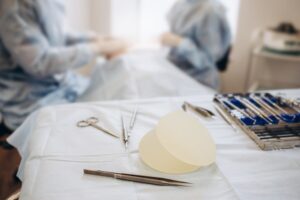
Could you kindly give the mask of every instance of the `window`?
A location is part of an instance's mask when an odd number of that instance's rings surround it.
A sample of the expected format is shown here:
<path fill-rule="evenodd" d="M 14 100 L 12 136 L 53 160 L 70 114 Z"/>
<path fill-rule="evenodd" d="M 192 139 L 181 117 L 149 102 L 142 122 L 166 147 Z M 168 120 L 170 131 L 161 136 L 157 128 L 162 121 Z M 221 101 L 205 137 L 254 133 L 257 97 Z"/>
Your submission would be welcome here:
<path fill-rule="evenodd" d="M 142 42 L 151 40 L 158 37 L 162 33 L 168 31 L 168 24 L 166 18 L 167 14 L 171 7 L 177 0 L 111 0 L 111 34 L 115 36 L 130 38 Z M 227 10 L 227 16 L 234 36 L 235 35 L 237 23 L 238 16 L 239 2 L 241 0 L 218 0 L 223 3 Z"/>
<path fill-rule="evenodd" d="M 168 25 L 166 20 L 167 14 L 171 7 L 177 0 L 140 0 L 139 10 L 140 14 L 138 29 L 139 31 L 139 36 L 142 41 L 156 37 L 160 34 L 168 30 Z M 225 7 L 227 11 L 227 16 L 233 35 L 235 36 L 237 24 L 239 4 L 239 0 L 219 0 Z"/>
<path fill-rule="evenodd" d="M 140 0 L 140 4 L 139 37 L 142 42 L 143 41 L 151 39 L 157 37 L 162 33 L 168 31 L 167 14 L 171 7 L 176 1 L 177 0 Z"/>

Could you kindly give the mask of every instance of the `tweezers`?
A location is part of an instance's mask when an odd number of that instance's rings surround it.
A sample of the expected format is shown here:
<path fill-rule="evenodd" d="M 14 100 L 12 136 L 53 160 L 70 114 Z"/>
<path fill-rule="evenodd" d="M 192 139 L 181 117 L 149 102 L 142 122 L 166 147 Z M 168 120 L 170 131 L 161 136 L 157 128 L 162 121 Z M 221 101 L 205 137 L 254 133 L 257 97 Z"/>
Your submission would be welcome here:
<path fill-rule="evenodd" d="M 182 109 L 185 111 L 187 111 L 187 108 L 190 108 L 191 109 L 202 116 L 208 118 L 210 118 L 216 115 L 211 111 L 207 109 L 197 106 L 195 106 L 187 102 L 184 102 L 183 106 L 182 104 Z"/>
<path fill-rule="evenodd" d="M 161 186 L 190 186 L 191 184 L 192 183 L 180 181 L 169 179 L 158 177 L 147 176 L 131 174 L 121 173 L 112 172 L 97 170 L 98 171 L 84 169 L 84 174 L 100 176 L 106 177 L 110 177 L 116 179 L 127 181 L 136 182 L 141 183 L 154 185 Z"/>
<path fill-rule="evenodd" d="M 125 126 L 124 120 L 122 115 L 121 114 L 122 129 L 122 135 L 123 139 L 122 137 L 126 150 L 128 147 L 129 139 L 127 129 Z"/>
<path fill-rule="evenodd" d="M 138 110 L 138 108 L 135 108 L 134 112 L 132 114 L 129 126 L 129 130 L 130 132 L 133 128 L 135 123 Z"/>

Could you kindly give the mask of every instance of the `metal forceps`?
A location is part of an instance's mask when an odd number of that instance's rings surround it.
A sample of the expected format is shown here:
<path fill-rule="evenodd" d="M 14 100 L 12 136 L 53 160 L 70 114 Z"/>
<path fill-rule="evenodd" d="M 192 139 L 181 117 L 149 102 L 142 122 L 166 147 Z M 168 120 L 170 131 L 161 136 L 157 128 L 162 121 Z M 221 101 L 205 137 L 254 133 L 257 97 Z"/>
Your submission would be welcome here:
<path fill-rule="evenodd" d="M 122 135 L 123 139 L 122 137 L 126 150 L 128 148 L 129 138 L 128 132 L 126 127 L 125 126 L 123 117 L 121 114 L 122 129 Z"/>
<path fill-rule="evenodd" d="M 169 179 L 158 177 L 147 176 L 141 175 L 132 174 L 120 173 L 97 170 L 97 171 L 92 170 L 84 169 L 84 174 L 99 176 L 108 177 L 125 181 L 137 182 L 140 183 L 156 185 L 161 186 L 189 186 L 192 184 L 188 182 L 187 182 Z"/>
<path fill-rule="evenodd" d="M 90 126 L 95 128 L 99 130 L 104 132 L 105 133 L 117 138 L 119 138 L 119 136 L 112 132 L 104 128 L 97 125 L 97 124 L 99 121 L 99 119 L 95 117 L 91 117 L 86 120 L 79 121 L 77 124 L 77 127 L 83 128 L 88 127 Z"/>
<path fill-rule="evenodd" d="M 122 130 L 122 135 L 123 139 L 122 137 L 125 147 L 126 150 L 128 147 L 129 140 L 130 134 L 133 128 L 135 123 L 138 110 L 138 108 L 136 108 L 132 114 L 130 122 L 128 129 L 126 127 L 124 122 L 124 118 L 122 114 L 121 116 Z"/>
<path fill-rule="evenodd" d="M 183 106 L 182 104 L 182 109 L 186 112 L 189 107 L 190 109 L 204 117 L 209 118 L 213 117 L 214 116 L 216 115 L 211 111 L 205 108 L 199 107 L 200 106 L 195 106 L 187 102 L 184 102 Z"/>

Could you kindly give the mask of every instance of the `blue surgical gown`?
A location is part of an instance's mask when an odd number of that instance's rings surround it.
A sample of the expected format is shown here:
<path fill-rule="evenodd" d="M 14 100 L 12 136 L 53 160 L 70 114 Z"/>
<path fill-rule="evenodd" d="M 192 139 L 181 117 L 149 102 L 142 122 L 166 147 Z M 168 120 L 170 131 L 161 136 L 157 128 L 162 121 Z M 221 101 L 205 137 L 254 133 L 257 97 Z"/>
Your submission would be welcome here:
<path fill-rule="evenodd" d="M 230 46 L 231 36 L 229 26 L 226 19 L 224 7 L 216 0 L 179 0 L 172 8 L 168 16 L 170 27 L 170 31 L 183 37 L 183 41 L 176 47 L 172 48 L 169 57 L 171 61 L 188 74 L 200 82 L 215 89 L 219 89 L 219 77 L 216 64 L 224 55 Z"/>
<path fill-rule="evenodd" d="M 65 31 L 63 26 L 65 10 L 63 0 L 1 0 L 0 3 L 0 105 L 0 119 L 4 120 L 5 125 L 12 129 L 17 128 L 31 112 L 45 105 L 75 101 L 77 97 L 85 91 L 89 84 L 89 80 L 78 75 L 73 70 L 87 64 L 96 56 L 95 53 L 86 42 L 92 38 L 88 35 L 69 34 Z"/>

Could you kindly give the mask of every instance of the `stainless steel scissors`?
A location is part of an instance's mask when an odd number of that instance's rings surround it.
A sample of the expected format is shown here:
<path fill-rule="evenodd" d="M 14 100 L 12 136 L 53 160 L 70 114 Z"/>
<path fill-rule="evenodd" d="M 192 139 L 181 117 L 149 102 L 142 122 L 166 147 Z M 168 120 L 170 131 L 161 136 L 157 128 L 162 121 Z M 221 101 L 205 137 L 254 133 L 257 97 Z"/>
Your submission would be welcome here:
<path fill-rule="evenodd" d="M 99 119 L 95 117 L 91 117 L 86 120 L 79 121 L 77 124 L 78 127 L 83 128 L 88 127 L 90 126 L 95 128 L 101 131 L 114 137 L 119 138 L 119 136 L 114 133 L 113 132 L 106 129 L 97 125 L 97 124 L 99 121 Z"/>

